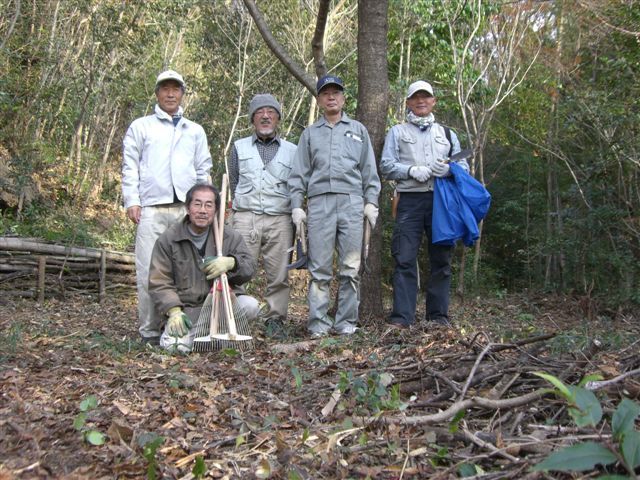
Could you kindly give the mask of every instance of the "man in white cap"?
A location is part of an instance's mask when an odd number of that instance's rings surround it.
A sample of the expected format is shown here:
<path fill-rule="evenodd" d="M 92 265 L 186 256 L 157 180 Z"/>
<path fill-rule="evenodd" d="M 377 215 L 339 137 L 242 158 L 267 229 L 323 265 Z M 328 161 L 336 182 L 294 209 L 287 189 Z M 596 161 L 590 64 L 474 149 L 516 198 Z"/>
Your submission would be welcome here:
<path fill-rule="evenodd" d="M 323 113 L 322 117 L 304 130 L 299 141 L 289 185 L 291 191 L 292 219 L 298 228 L 303 228 L 303 223 L 307 222 L 307 215 L 303 208 L 305 195 L 307 199 L 309 251 L 308 267 L 311 278 L 308 295 L 309 313 L 307 328 L 313 337 L 325 337 L 331 330 L 342 335 L 352 335 L 357 329 L 359 298 L 359 275 L 364 217 L 374 227 L 378 214 L 378 197 L 381 187 L 373 151 L 368 132 L 360 122 L 352 119 L 342 111 L 345 101 L 343 82 L 339 77 L 328 75 L 319 79 L 316 87 L 319 106 Z M 328 314 L 330 295 L 329 287 L 333 274 L 334 250 L 337 250 L 339 302 L 334 320 Z"/>
<path fill-rule="evenodd" d="M 160 314 L 153 308 L 148 291 L 150 260 L 155 241 L 171 224 L 181 219 L 185 214 L 184 202 L 187 191 L 195 184 L 208 183 L 212 162 L 205 133 L 201 126 L 183 117 L 182 101 L 185 90 L 185 82 L 180 74 L 172 70 L 166 70 L 157 77 L 155 89 L 157 103 L 153 114 L 137 119 L 128 128 L 123 143 L 122 188 L 124 205 L 129 219 L 137 225 L 135 250 L 138 297 L 139 331 L 144 343 L 159 344 L 162 321 Z"/>
<path fill-rule="evenodd" d="M 423 234 L 427 236 L 427 244 L 430 266 L 430 273 L 426 301 L 426 320 L 445 326 L 450 325 L 448 311 L 451 274 L 451 259 L 453 247 L 431 244 L 431 232 L 434 178 L 449 176 L 448 157 L 460 151 L 460 144 L 454 132 L 435 121 L 432 111 L 436 103 L 433 88 L 428 82 L 420 80 L 409 85 L 406 100 L 407 113 L 406 122 L 391 128 L 386 137 L 381 160 L 381 171 L 385 178 L 396 181 L 399 200 L 392 240 L 392 254 L 396 263 L 393 276 L 393 310 L 388 320 L 391 325 L 402 328 L 407 328 L 415 323 L 417 295 L 417 266 L 416 261 Z M 468 172 L 468 165 L 464 159 L 459 164 Z"/>
<path fill-rule="evenodd" d="M 296 146 L 278 136 L 278 124 L 281 117 L 281 105 L 271 94 L 257 94 L 250 100 L 248 117 L 254 131 L 252 135 L 235 141 L 229 160 L 230 189 L 233 194 L 233 228 L 243 236 L 246 245 L 256 261 L 262 256 L 267 282 L 264 298 L 266 303 L 260 314 L 260 319 L 265 323 L 267 336 L 282 339 L 286 333 L 284 323 L 287 317 L 289 297 L 289 289 L 287 265 L 289 258 L 288 250 L 292 243 L 291 207 L 287 182 L 291 171 Z"/>

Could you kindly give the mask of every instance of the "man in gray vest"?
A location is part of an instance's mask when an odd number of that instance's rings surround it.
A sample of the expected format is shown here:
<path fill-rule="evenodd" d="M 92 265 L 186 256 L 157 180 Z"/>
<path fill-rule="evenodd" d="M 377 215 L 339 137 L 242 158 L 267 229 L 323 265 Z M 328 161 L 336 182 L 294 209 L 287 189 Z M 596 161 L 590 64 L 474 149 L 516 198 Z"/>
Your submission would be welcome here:
<path fill-rule="evenodd" d="M 450 324 L 448 315 L 452 246 L 431 244 L 432 235 L 431 230 L 433 203 L 434 178 L 450 176 L 447 158 L 460 151 L 460 144 L 454 132 L 436 122 L 432 111 L 436 103 L 432 85 L 420 79 L 409 86 L 406 99 L 407 114 L 406 122 L 392 127 L 386 137 L 380 164 L 382 174 L 388 179 L 396 181 L 399 198 L 391 249 L 396 264 L 393 276 L 393 310 L 388 320 L 392 326 L 407 328 L 415 322 L 417 295 L 417 268 L 416 261 L 423 234 L 427 235 L 427 244 L 430 266 L 430 274 L 426 302 L 426 319 L 435 323 L 446 326 Z M 460 160 L 459 165 L 468 170 L 466 160 Z"/>
<path fill-rule="evenodd" d="M 283 338 L 285 333 L 283 323 L 287 318 L 289 290 L 287 265 L 289 260 L 288 250 L 291 246 L 293 238 L 291 219 L 291 206 L 287 184 L 297 146 L 279 137 L 277 130 L 281 116 L 281 105 L 271 94 L 256 94 L 250 102 L 248 116 L 254 130 L 253 135 L 238 140 L 234 143 L 229 162 L 230 189 L 233 194 L 233 228 L 242 235 L 249 250 L 257 262 L 261 254 L 267 279 L 265 298 L 266 305 L 259 316 L 265 322 L 268 337 Z"/>

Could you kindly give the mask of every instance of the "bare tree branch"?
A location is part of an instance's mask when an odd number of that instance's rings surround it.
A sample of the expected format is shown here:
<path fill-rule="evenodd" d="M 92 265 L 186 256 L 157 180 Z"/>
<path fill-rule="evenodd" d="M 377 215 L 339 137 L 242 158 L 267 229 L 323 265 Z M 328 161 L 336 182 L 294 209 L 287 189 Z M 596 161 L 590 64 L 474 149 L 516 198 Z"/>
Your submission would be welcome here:
<path fill-rule="evenodd" d="M 319 3 L 316 26 L 311 44 L 312 46 L 312 51 L 315 62 L 315 68 L 318 79 L 327 73 L 327 68 L 324 55 L 324 42 L 325 30 L 327 22 L 330 3 L 330 0 L 321 0 Z"/>
<path fill-rule="evenodd" d="M 21 8 L 21 0 L 16 0 L 16 10 L 6 34 L 0 45 L 0 50 L 4 49 L 5 45 L 12 33 L 15 27 L 18 17 L 19 19 Z"/>
<path fill-rule="evenodd" d="M 274 37 L 271 32 L 259 9 L 256 5 L 254 0 L 243 0 L 245 5 L 256 25 L 267 46 L 273 53 L 300 83 L 302 83 L 315 97 L 315 82 L 307 72 L 293 59 L 289 55 Z M 323 3 L 329 3 L 328 0 L 321 1 L 321 9 Z M 324 31 L 324 25 L 322 27 Z"/>

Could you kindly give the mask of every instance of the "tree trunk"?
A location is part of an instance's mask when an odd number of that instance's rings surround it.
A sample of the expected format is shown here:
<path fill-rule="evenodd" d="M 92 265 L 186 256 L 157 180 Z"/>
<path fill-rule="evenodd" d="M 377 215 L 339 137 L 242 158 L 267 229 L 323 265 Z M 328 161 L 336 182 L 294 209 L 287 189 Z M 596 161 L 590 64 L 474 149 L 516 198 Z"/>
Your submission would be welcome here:
<path fill-rule="evenodd" d="M 547 251 L 545 262 L 545 287 L 560 290 L 564 289 L 564 254 L 560 240 L 563 235 L 562 208 L 560 197 L 560 191 L 558 183 L 558 170 L 556 160 L 551 154 L 547 154 L 547 229 L 547 242 L 553 250 Z M 552 98 L 550 122 L 547 138 L 547 146 L 552 149 L 557 142 L 559 120 L 558 115 L 558 108 L 560 100 L 560 93 L 563 80 L 562 75 L 562 51 L 564 47 L 564 28 L 563 5 L 559 2 L 556 9 L 558 30 L 557 35 L 558 40 L 555 48 L 556 90 Z"/>
<path fill-rule="evenodd" d="M 358 101 L 356 116 L 368 129 L 376 158 L 380 158 L 385 136 L 389 84 L 387 74 L 387 39 L 388 23 L 387 18 L 388 0 L 359 0 L 358 5 L 358 76 L 359 80 Z M 382 231 L 380 221 L 371 236 L 369 259 L 370 272 L 363 274 L 361 282 L 361 292 L 360 315 L 362 319 L 380 318 L 382 311 L 381 273 L 382 243 Z"/>

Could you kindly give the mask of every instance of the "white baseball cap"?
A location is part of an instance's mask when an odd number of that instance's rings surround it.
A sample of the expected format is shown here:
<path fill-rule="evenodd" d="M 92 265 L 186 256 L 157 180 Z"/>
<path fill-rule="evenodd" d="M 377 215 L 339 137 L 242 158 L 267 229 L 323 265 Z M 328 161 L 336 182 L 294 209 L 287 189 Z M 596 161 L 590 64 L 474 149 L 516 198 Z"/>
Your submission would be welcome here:
<path fill-rule="evenodd" d="M 173 80 L 179 83 L 183 89 L 186 87 L 185 82 L 182 76 L 177 72 L 173 70 L 166 70 L 158 75 L 156 82 L 156 86 L 165 81 L 169 80 Z"/>
<path fill-rule="evenodd" d="M 428 93 L 432 96 L 434 96 L 433 88 L 430 83 L 420 80 L 411 84 L 408 89 L 406 99 L 412 97 L 416 92 L 420 91 L 424 91 Z"/>

